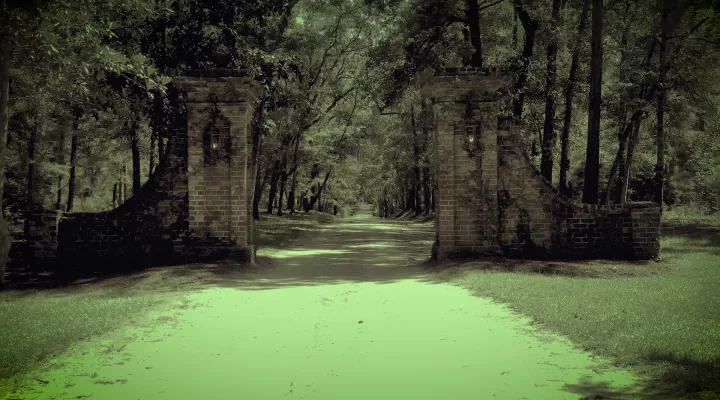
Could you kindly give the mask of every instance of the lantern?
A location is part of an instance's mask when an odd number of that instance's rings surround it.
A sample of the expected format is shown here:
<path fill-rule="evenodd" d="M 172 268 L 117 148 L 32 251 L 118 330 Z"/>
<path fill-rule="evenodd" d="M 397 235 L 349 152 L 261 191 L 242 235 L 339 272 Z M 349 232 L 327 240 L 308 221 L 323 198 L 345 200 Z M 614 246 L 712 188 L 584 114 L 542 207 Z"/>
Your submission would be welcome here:
<path fill-rule="evenodd" d="M 471 158 L 478 154 L 482 151 L 482 137 L 483 133 L 482 120 L 468 116 L 466 118 L 455 123 L 455 131 L 461 135 L 462 141 L 462 147 L 468 154 Z"/>

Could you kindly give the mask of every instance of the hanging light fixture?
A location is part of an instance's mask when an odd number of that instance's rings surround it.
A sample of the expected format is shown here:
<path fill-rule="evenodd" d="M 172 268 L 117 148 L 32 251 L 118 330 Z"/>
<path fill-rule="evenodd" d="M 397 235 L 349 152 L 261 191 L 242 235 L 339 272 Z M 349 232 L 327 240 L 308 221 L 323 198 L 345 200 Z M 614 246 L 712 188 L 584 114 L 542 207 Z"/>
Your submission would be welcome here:
<path fill-rule="evenodd" d="M 213 150 L 217 150 L 220 148 L 222 139 L 220 131 L 218 128 L 215 128 L 211 134 L 210 141 L 210 145 Z"/>
<path fill-rule="evenodd" d="M 482 151 L 482 141 L 483 131 L 482 120 L 472 116 L 472 110 L 469 103 L 465 116 L 462 120 L 455 123 L 455 130 L 459 132 L 462 136 L 462 147 L 468 154 L 471 158 L 478 154 Z"/>

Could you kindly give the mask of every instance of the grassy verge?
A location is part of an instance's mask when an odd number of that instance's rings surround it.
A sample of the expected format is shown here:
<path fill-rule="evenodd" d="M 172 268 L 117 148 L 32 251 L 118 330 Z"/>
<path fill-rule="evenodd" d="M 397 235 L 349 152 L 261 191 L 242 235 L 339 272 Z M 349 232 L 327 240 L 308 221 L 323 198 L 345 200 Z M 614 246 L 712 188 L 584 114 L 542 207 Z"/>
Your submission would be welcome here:
<path fill-rule="evenodd" d="M 663 224 L 667 226 L 686 226 L 690 225 L 699 226 L 710 226 L 720 228 L 720 213 L 712 213 L 702 212 L 698 206 L 692 205 L 681 205 L 663 210 Z"/>
<path fill-rule="evenodd" d="M 41 292 L 4 292 L 0 297 L 0 320 L 2 324 L 0 331 L 0 398 L 13 389 L 23 375 L 50 357 L 63 351 L 75 342 L 119 328 L 133 322 L 147 311 L 167 301 L 169 296 L 157 293 L 122 293 L 112 289 L 102 291 L 89 289 L 59 290 L 55 289 Z"/>
<path fill-rule="evenodd" d="M 662 258 L 660 262 L 630 263 L 597 261 L 582 263 L 521 262 L 498 264 L 476 262 L 463 264 L 459 268 L 441 272 L 452 282 L 468 289 L 476 295 L 490 297 L 534 319 L 538 325 L 567 336 L 581 348 L 616 360 L 619 365 L 636 368 L 652 381 L 646 393 L 648 399 L 663 394 L 667 398 L 683 398 L 720 399 L 720 269 L 720 234 L 706 233 L 705 236 L 665 236 L 662 241 Z"/>
<path fill-rule="evenodd" d="M 300 232 L 314 229 L 317 225 L 327 223 L 334 221 L 337 217 L 330 214 L 312 211 L 308 212 L 297 212 L 294 214 L 281 217 L 274 215 L 261 214 L 261 220 L 256 222 L 254 233 L 256 250 L 271 245 L 274 247 L 282 247 L 298 236 Z"/>
<path fill-rule="evenodd" d="M 192 273 L 198 266 L 180 266 L 167 268 L 156 268 L 127 275 L 73 283 L 67 287 L 39 290 L 11 290 L 0 292 L 0 398 L 4 398 L 22 379 L 36 367 L 53 356 L 66 350 L 74 343 L 124 327 L 139 321 L 152 310 L 182 299 L 182 292 L 197 289 L 197 276 Z M 263 216 L 256 226 L 256 242 L 259 247 L 271 245 L 281 246 L 296 237 L 299 233 L 335 219 L 332 215 L 314 212 L 306 213 L 302 212 L 292 216 Z"/>

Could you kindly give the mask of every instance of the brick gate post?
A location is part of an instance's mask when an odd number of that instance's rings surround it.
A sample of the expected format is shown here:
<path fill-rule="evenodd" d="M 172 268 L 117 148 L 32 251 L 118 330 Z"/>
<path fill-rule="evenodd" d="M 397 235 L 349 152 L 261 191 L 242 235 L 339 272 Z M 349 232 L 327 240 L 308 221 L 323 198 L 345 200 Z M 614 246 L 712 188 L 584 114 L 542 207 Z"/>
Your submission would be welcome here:
<path fill-rule="evenodd" d="M 498 236 L 497 177 L 498 170 L 497 145 L 498 116 L 499 112 L 498 91 L 508 84 L 508 79 L 498 74 L 496 70 L 485 68 L 449 68 L 438 72 L 424 88 L 424 95 L 432 100 L 435 118 L 434 141 L 434 162 L 437 175 L 438 195 L 435 214 L 436 240 L 434 247 L 434 257 L 438 260 L 456 257 L 484 255 L 500 255 Z M 469 124 L 467 114 L 472 114 L 475 126 L 479 125 L 482 132 L 481 150 L 472 158 L 463 147 L 463 132 Z"/>
<path fill-rule="evenodd" d="M 190 235 L 196 238 L 205 247 L 218 246 L 222 248 L 232 247 L 252 262 L 254 258 L 253 239 L 253 223 L 248 206 L 254 185 L 251 181 L 252 143 L 250 128 L 255 101 L 261 96 L 262 89 L 258 83 L 246 78 L 234 77 L 202 77 L 178 77 L 173 81 L 187 93 L 188 132 L 188 210 Z"/>

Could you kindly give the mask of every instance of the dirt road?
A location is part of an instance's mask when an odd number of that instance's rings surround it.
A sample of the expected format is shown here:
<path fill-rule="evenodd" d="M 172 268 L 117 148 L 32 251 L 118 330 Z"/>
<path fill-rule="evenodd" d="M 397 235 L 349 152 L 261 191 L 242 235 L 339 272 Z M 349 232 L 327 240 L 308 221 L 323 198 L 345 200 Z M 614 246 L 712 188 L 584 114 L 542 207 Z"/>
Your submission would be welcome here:
<path fill-rule="evenodd" d="M 173 400 L 190 399 L 316 399 L 321 400 L 366 399 L 578 399 L 577 385 L 625 387 L 635 379 L 629 372 L 612 368 L 573 347 L 566 339 L 536 331 L 530 321 L 487 299 L 472 297 L 463 289 L 440 282 L 419 265 L 428 258 L 432 234 L 429 225 L 388 222 L 373 218 L 365 207 L 356 216 L 303 233 L 284 249 L 264 248 L 260 254 L 273 259 L 272 267 L 258 270 L 228 285 L 219 285 L 189 294 L 182 308 L 169 308 L 152 316 L 159 323 L 143 327 L 127 328 L 77 345 L 39 370 L 24 391 L 9 396 L 14 399 Z"/>

